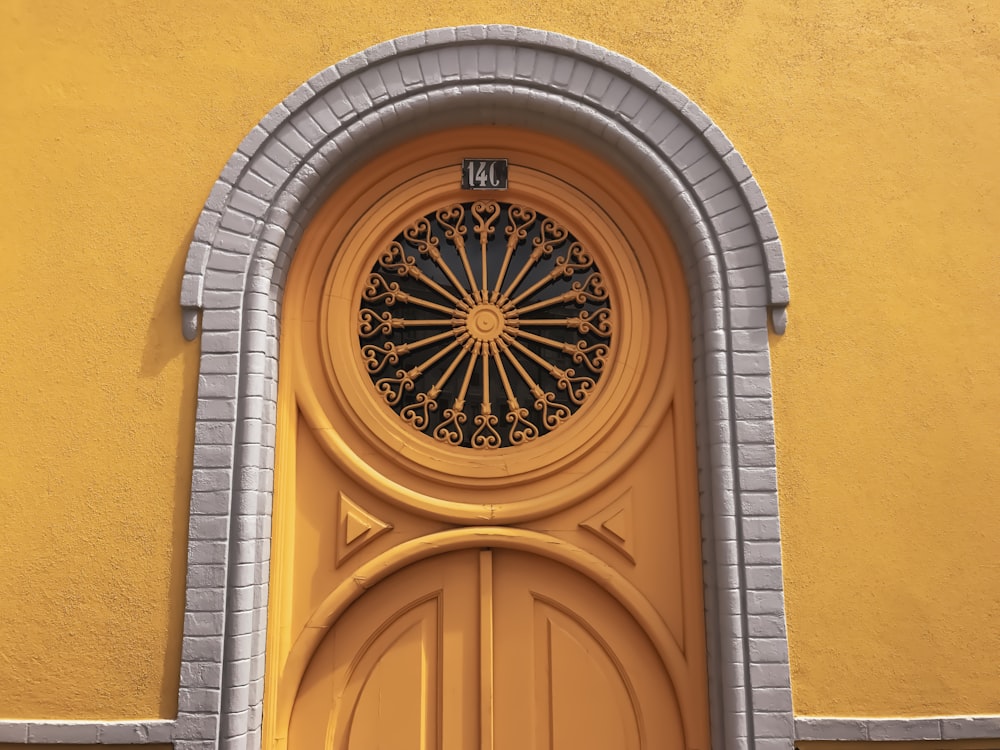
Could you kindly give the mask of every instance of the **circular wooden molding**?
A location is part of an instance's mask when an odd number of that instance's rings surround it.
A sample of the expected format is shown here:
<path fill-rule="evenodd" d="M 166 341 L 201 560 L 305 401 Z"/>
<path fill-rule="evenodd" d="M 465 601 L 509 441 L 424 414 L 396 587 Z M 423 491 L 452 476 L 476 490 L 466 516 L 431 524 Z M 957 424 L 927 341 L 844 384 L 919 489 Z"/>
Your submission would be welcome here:
<path fill-rule="evenodd" d="M 459 523 L 508 523 L 530 519 L 566 506 L 595 491 L 633 459 L 673 399 L 671 365 L 687 338 L 670 337 L 670 320 L 683 321 L 689 307 L 682 273 L 668 233 L 644 200 L 613 167 L 581 149 L 547 136 L 517 128 L 471 127 L 426 136 L 389 151 L 355 175 L 327 201 L 305 233 L 288 284 L 284 324 L 296 356 L 296 391 L 305 417 L 332 458 L 383 497 L 434 518 Z M 374 387 L 359 346 L 358 311 L 373 262 L 404 228 L 420 217 L 469 197 L 459 186 L 462 155 L 509 158 L 510 190 L 476 196 L 525 204 L 567 226 L 594 257 L 614 302 L 614 330 L 605 372 L 575 414 L 559 429 L 529 443 L 477 452 L 430 438 L 406 424 Z"/>

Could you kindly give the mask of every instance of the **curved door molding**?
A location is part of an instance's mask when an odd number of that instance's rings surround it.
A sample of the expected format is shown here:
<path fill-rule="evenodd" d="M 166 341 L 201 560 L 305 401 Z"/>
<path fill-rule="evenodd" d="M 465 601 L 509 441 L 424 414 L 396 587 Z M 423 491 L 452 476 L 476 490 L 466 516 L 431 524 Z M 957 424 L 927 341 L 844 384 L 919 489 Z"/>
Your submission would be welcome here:
<path fill-rule="evenodd" d="M 189 251 L 181 294 L 184 334 L 192 340 L 201 328 L 201 355 L 188 558 L 188 585 L 178 718 L 174 735 L 179 748 L 208 742 L 254 749 L 260 742 L 269 571 L 278 365 L 278 325 L 287 272 L 304 230 L 325 200 L 362 166 L 406 140 L 447 128 L 488 123 L 546 133 L 615 165 L 669 231 L 682 266 L 690 304 L 698 471 L 713 747 L 791 747 L 792 721 L 784 622 L 767 321 L 777 334 L 784 331 L 788 289 L 777 233 L 761 192 L 738 153 L 712 121 L 681 93 L 635 63 L 593 45 L 559 35 L 512 27 L 487 26 L 435 30 L 376 46 L 316 75 L 282 102 L 253 129 L 227 164 L 207 201 Z M 615 531 L 628 515 L 596 508 L 583 532 L 625 560 L 630 551 Z M 485 335 L 498 323 L 476 313 Z"/>
<path fill-rule="evenodd" d="M 331 630 L 323 630 L 302 673 L 289 724 L 288 747 L 345 750 L 373 748 L 529 748 L 559 750 L 703 746 L 705 731 L 685 724 L 682 711 L 694 696 L 675 691 L 679 658 L 669 636 L 656 632 L 653 638 L 628 609 L 597 582 L 563 562 L 558 555 L 541 556 L 528 553 L 525 540 L 484 529 L 479 532 L 500 548 L 487 550 L 461 549 L 416 562 L 387 577 L 340 614 Z M 518 545 L 522 550 L 503 548 L 506 543 Z"/>

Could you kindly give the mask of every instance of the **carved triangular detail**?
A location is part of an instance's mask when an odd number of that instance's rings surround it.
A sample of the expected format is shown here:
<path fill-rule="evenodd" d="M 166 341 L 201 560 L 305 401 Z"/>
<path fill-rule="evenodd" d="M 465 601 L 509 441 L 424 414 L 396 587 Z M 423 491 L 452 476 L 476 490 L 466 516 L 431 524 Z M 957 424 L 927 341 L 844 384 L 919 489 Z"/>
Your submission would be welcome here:
<path fill-rule="evenodd" d="M 338 528 L 336 536 L 336 559 L 338 565 L 379 536 L 392 529 L 392 524 L 383 521 L 363 508 L 341 492 L 338 497 Z"/>
<path fill-rule="evenodd" d="M 614 548 L 631 562 L 635 563 L 633 543 L 634 537 L 632 523 L 632 505 L 631 490 L 627 490 L 610 504 L 578 524 L 597 536 Z"/>
<path fill-rule="evenodd" d="M 345 545 L 349 546 L 361 536 L 367 532 L 372 528 L 365 518 L 361 517 L 352 509 L 348 509 L 345 515 Z"/>
<path fill-rule="evenodd" d="M 628 538 L 628 523 L 626 517 L 626 512 L 624 508 L 619 508 L 616 513 L 603 521 L 601 525 L 603 529 L 609 532 L 623 542 Z"/>

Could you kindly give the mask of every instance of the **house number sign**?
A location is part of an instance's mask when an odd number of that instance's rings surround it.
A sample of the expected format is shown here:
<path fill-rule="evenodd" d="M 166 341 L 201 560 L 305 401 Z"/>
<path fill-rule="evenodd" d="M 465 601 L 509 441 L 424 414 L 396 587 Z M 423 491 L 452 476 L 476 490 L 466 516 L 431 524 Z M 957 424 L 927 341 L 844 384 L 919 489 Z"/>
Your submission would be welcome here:
<path fill-rule="evenodd" d="M 506 190 L 508 186 L 508 159 L 464 159 L 462 173 L 462 190 Z"/>

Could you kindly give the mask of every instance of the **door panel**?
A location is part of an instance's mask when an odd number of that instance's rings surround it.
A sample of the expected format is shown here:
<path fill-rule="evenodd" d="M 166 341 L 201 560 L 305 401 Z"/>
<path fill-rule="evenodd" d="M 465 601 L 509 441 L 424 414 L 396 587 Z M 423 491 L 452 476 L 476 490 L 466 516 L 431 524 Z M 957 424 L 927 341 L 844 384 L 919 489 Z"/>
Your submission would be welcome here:
<path fill-rule="evenodd" d="M 699 588 L 701 559 L 697 543 L 684 554 L 689 535 L 697 540 L 698 518 L 696 504 L 686 506 L 676 501 L 694 491 L 683 485 L 683 472 L 678 466 L 675 435 L 677 420 L 672 407 L 665 415 L 649 445 L 625 474 L 573 507 L 524 525 L 528 528 L 545 532 L 586 550 L 613 568 L 641 591 L 657 611 L 682 650 L 692 647 L 696 653 L 705 646 L 698 630 L 703 629 L 702 612 L 685 600 L 683 588 L 687 579 L 692 577 Z"/>
<path fill-rule="evenodd" d="M 411 565 L 366 592 L 335 625 L 322 643 L 305 674 L 292 718 L 289 741 L 294 748 L 345 750 L 593 750 L 682 747 L 684 738 L 673 689 L 656 649 L 622 605 L 588 577 L 554 561 L 525 553 L 494 550 L 448 553 Z"/>
<path fill-rule="evenodd" d="M 374 587 L 353 604 L 323 640 L 304 675 L 293 710 L 288 739 L 291 747 L 345 750 L 464 750 L 475 746 L 478 729 L 478 675 L 477 552 L 442 555 L 409 567 Z"/>
<path fill-rule="evenodd" d="M 438 682 L 439 678 L 437 645 L 438 637 L 437 606 L 439 602 L 437 597 L 414 608 L 395 621 L 363 652 L 344 693 L 343 705 L 348 711 L 353 705 L 353 713 L 335 724 L 334 748 L 360 747 L 417 750 L 436 745 Z M 392 721 L 384 721 L 384 716 L 392 716 Z"/>
<path fill-rule="evenodd" d="M 669 679 L 660 658 L 640 627 L 619 602 L 586 576 L 551 560 L 521 553 L 500 550 L 494 552 L 494 601 L 496 684 L 495 695 L 496 750 L 585 750 L 684 747 L 680 716 Z"/>
<path fill-rule="evenodd" d="M 558 750 L 580 747 L 608 747 L 636 750 L 640 747 L 639 719 L 632 699 L 630 682 L 616 664 L 615 655 L 578 620 L 537 597 L 534 602 L 535 616 L 534 648 L 536 704 L 539 711 L 536 730 L 537 747 Z"/>

